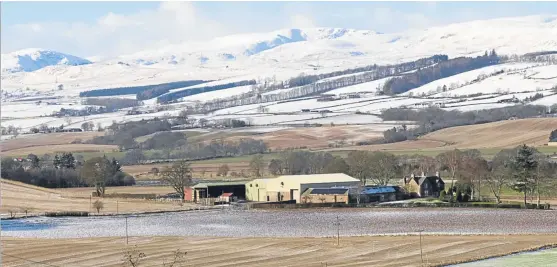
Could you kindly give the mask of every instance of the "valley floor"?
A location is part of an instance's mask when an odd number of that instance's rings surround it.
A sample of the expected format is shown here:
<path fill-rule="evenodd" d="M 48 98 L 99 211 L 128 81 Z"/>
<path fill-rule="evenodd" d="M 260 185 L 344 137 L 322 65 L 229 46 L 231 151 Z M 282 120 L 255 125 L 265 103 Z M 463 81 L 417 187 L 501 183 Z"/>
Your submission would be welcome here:
<path fill-rule="evenodd" d="M 504 235 L 482 236 L 422 236 L 423 265 L 420 253 L 420 236 L 341 237 L 339 246 L 335 238 L 225 238 L 203 237 L 130 237 L 128 246 L 125 238 L 51 239 L 42 239 L 2 238 L 3 254 L 2 258 L 3 266 L 10 267 L 37 266 L 64 266 L 85 267 L 89 266 L 104 267 L 122 266 L 124 252 L 134 249 L 146 255 L 139 266 L 161 266 L 164 261 L 169 262 L 173 257 L 173 252 L 178 249 L 182 252 L 187 252 L 181 266 L 308 266 L 312 267 L 333 266 L 439 266 L 503 255 L 536 248 L 557 243 L 557 235 Z"/>

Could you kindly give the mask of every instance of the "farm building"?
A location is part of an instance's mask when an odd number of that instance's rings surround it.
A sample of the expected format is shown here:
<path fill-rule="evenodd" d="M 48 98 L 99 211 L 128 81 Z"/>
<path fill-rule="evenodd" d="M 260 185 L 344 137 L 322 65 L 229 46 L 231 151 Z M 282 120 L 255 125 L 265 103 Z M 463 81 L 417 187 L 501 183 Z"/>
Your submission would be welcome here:
<path fill-rule="evenodd" d="M 319 189 L 341 187 L 357 187 L 359 183 L 359 180 L 342 173 L 336 173 L 334 174 L 323 174 L 301 175 L 292 175 L 280 176 L 276 178 L 265 180 L 265 189 L 260 191 L 257 200 L 259 201 L 263 200 L 269 202 L 290 201 L 294 201 L 297 203 L 301 203 L 301 195 L 309 188 Z M 248 200 L 256 201 L 254 197 Z M 251 190 L 248 196 L 252 196 Z M 249 190 L 253 188 L 248 185 Z M 265 195 L 261 194 L 264 191 Z"/>
<path fill-rule="evenodd" d="M 240 181 L 236 182 L 226 182 L 204 183 L 199 183 L 193 187 L 193 192 L 191 201 L 198 202 L 202 199 L 211 198 L 209 199 L 217 198 L 225 193 L 232 193 L 238 199 L 245 199 L 246 195 L 245 184 L 247 183 L 244 181 Z"/>
<path fill-rule="evenodd" d="M 401 187 L 397 186 L 367 186 L 361 190 L 360 195 L 360 203 L 380 202 L 401 200 L 405 198 L 406 192 Z"/>
<path fill-rule="evenodd" d="M 347 188 L 309 188 L 303 192 L 301 198 L 301 203 L 342 203 L 349 204 L 349 195 L 348 197 L 349 189 Z"/>
<path fill-rule="evenodd" d="M 445 190 L 445 185 L 444 181 L 440 178 L 438 173 L 433 176 L 426 176 L 423 172 L 421 176 L 416 176 L 413 174 L 409 177 L 405 177 L 403 180 L 403 185 L 406 190 L 411 194 L 418 197 L 439 197 L 441 191 Z"/>
<path fill-rule="evenodd" d="M 246 200 L 259 202 L 263 202 L 268 201 L 267 198 L 267 183 L 272 180 L 274 180 L 274 178 L 263 178 L 261 179 L 256 179 L 252 181 L 247 182 L 245 186 L 246 190 Z"/>

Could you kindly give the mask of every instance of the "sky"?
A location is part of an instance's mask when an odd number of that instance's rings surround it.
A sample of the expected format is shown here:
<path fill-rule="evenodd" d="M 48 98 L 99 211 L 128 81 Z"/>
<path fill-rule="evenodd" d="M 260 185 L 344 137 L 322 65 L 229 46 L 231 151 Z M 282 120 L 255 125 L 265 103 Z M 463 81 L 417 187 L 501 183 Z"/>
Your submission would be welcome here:
<path fill-rule="evenodd" d="M 255 32 L 264 32 L 287 28 L 330 27 L 373 30 L 384 33 L 391 33 L 481 19 L 537 15 L 547 15 L 551 11 L 557 14 L 557 2 L 1 2 L 1 49 L 3 54 L 26 48 L 40 48 L 53 50 L 82 57 L 97 59 L 138 52 L 143 50 L 160 48 L 166 45 L 194 41 L 201 41 L 225 35 Z"/>

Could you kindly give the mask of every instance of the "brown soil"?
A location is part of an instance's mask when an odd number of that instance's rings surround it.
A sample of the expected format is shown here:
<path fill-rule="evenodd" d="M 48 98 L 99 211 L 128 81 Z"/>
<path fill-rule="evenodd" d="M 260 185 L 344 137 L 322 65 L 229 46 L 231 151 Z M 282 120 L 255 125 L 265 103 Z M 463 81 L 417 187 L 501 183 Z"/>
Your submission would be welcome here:
<path fill-rule="evenodd" d="M 37 146 L 14 149 L 1 153 L 2 155 L 9 156 L 22 156 L 30 154 L 42 155 L 43 154 L 53 154 L 65 152 L 71 152 L 75 153 L 80 152 L 109 152 L 118 151 L 118 147 L 114 145 L 105 145 L 83 144 L 64 144 L 60 145 L 53 145 Z"/>
<path fill-rule="evenodd" d="M 301 147 L 313 149 L 320 148 L 327 148 L 330 144 L 334 144 L 340 142 L 344 142 L 347 144 L 352 144 L 361 141 L 367 141 L 379 138 L 383 136 L 382 131 L 374 130 L 372 126 L 361 125 L 341 126 L 305 127 L 281 130 L 248 137 L 250 138 L 264 141 L 270 149 L 302 148 Z M 245 137 L 232 137 L 226 140 L 238 140 Z"/>
<path fill-rule="evenodd" d="M 104 135 L 104 132 L 75 132 L 73 133 L 57 133 L 43 134 L 31 135 L 27 136 L 25 135 L 21 135 L 15 139 L 6 140 L 1 142 L 2 151 L 9 151 L 28 147 L 43 146 L 55 145 L 70 144 L 77 139 L 81 139 L 83 141 L 89 140 L 96 136 Z"/>
<path fill-rule="evenodd" d="M 407 141 L 389 144 L 338 148 L 333 150 L 400 150 L 439 149 L 441 150 L 459 148 L 457 149 L 506 148 L 515 147 L 519 145 L 526 144 L 532 146 L 542 146 L 546 145 L 551 131 L 557 129 L 557 118 L 537 118 L 533 119 L 510 120 L 476 125 L 453 127 L 440 130 L 426 135 L 414 141 Z"/>
<path fill-rule="evenodd" d="M 41 214 L 47 211 L 91 211 L 90 203 L 98 199 L 89 197 L 94 188 L 77 188 L 54 190 L 2 179 L 1 181 L 1 203 L 0 212 L 6 214 L 10 211 L 15 211 L 20 216 L 25 214 L 25 209 L 30 214 Z M 178 203 L 162 202 L 147 200 L 105 198 L 100 200 L 105 204 L 101 214 L 129 213 L 136 212 L 171 210 L 185 209 L 192 205 L 179 206 Z M 106 189 L 106 194 L 115 193 L 164 194 L 174 192 L 171 187 L 110 187 Z"/>
<path fill-rule="evenodd" d="M 3 266 L 17 267 L 32 266 L 38 262 L 49 264 L 53 266 L 115 266 L 123 266 L 123 252 L 134 248 L 146 255 L 140 266 L 162 266 L 163 261 L 167 262 L 172 259 L 174 251 L 188 252 L 182 266 L 255 266 L 307 266 L 311 267 L 334 266 L 381 266 L 385 267 L 406 266 L 435 266 L 502 255 L 556 243 L 557 235 L 522 235 L 502 236 L 422 236 L 422 255 L 420 251 L 420 238 L 416 236 L 348 237 L 340 237 L 340 245 L 336 245 L 336 238 L 224 238 L 202 237 L 131 237 L 126 247 L 126 238 L 55 239 L 24 239 L 4 237 L 2 241 L 3 251 Z"/>

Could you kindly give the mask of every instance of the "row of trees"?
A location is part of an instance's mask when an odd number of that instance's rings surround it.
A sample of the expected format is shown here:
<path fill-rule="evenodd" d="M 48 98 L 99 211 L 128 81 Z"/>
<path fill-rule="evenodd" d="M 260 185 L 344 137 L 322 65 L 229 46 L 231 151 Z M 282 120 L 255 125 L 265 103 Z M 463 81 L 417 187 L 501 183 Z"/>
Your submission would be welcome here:
<path fill-rule="evenodd" d="M 106 129 L 109 131 L 103 136 L 96 136 L 88 142 L 94 144 L 113 145 L 118 145 L 122 150 L 132 149 L 138 147 L 135 138 L 159 132 L 170 131 L 172 126 L 168 120 L 163 120 L 155 119 L 150 121 L 145 120 L 122 123 L 114 123 Z"/>
<path fill-rule="evenodd" d="M 495 51 L 494 50 L 489 53 L 486 52 L 484 56 L 479 56 L 475 58 L 461 57 L 440 62 L 436 65 L 423 68 L 411 73 L 405 74 L 400 77 L 392 78 L 385 83 L 382 89 L 384 94 L 392 95 L 406 92 L 412 89 L 439 79 L 491 65 L 498 64 L 500 60 Z"/>
<path fill-rule="evenodd" d="M 141 86 L 122 87 L 116 88 L 98 89 L 80 92 L 80 97 L 89 97 L 110 96 L 123 95 L 136 94 L 136 99 L 141 100 L 150 99 L 165 93 L 169 91 L 169 90 L 187 87 L 197 85 L 203 83 L 209 82 L 210 81 L 196 80 L 191 80 L 187 81 L 183 81 L 167 83 L 151 85 Z"/>
<path fill-rule="evenodd" d="M 187 88 L 183 90 L 173 92 L 159 96 L 156 100 L 160 103 L 167 103 L 174 100 L 188 96 L 194 95 L 202 93 L 221 90 L 235 87 L 251 85 L 255 85 L 257 81 L 253 80 L 242 80 L 244 81 L 233 82 L 229 83 L 210 86 L 206 86 L 193 88 Z"/>
<path fill-rule="evenodd" d="M 158 152 L 151 153 L 151 155 L 147 156 L 142 149 L 134 149 L 127 151 L 122 160 L 122 164 L 129 165 L 138 164 L 146 160 L 158 160 L 165 159 L 169 160 L 174 159 L 182 159 L 195 160 L 237 156 L 259 154 L 266 153 L 268 149 L 265 143 L 259 140 L 244 138 L 236 142 L 232 141 L 226 142 L 221 139 L 217 140 L 213 140 L 207 144 L 205 143 L 201 143 L 187 144 L 184 133 L 175 133 L 178 134 L 182 134 L 185 138 L 173 143 L 168 143 L 164 142 L 160 143 L 165 147 L 161 151 L 165 154 Z M 150 143 L 151 138 L 144 142 L 143 144 Z"/>
<path fill-rule="evenodd" d="M 1 177 L 4 178 L 38 186 L 50 188 L 80 187 L 85 186 L 96 186 L 99 195 L 104 194 L 104 186 L 111 186 L 132 185 L 136 183 L 133 177 L 121 171 L 120 165 L 115 159 L 109 160 L 105 157 L 98 157 L 83 161 L 77 161 L 71 153 L 65 153 L 61 155 L 55 155 L 53 160 L 45 156 L 41 158 L 31 153 L 25 160 L 21 161 L 8 157 L 2 158 L 1 173 Z"/>
<path fill-rule="evenodd" d="M 401 108 L 393 108 L 385 110 L 381 113 L 382 119 L 388 121 L 415 121 L 418 127 L 412 128 L 404 126 L 388 130 L 384 132 L 384 142 L 388 143 L 414 139 L 419 136 L 441 129 L 457 126 L 478 124 L 506 120 L 514 118 L 529 118 L 547 115 L 548 110 L 546 106 L 536 105 L 518 105 L 493 109 L 462 112 L 457 110 L 444 110 L 439 108 L 433 107 L 417 110 Z"/>
<path fill-rule="evenodd" d="M 138 106 L 142 105 L 141 101 L 135 99 L 117 98 L 87 98 L 83 100 L 83 105 L 105 106 L 104 112 L 113 112 L 121 109 Z"/>

